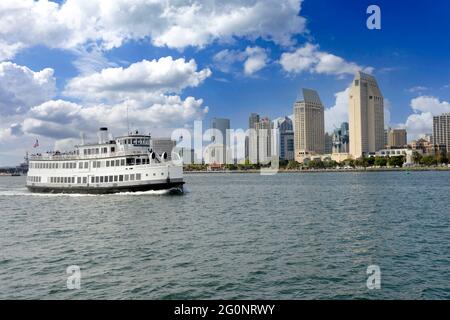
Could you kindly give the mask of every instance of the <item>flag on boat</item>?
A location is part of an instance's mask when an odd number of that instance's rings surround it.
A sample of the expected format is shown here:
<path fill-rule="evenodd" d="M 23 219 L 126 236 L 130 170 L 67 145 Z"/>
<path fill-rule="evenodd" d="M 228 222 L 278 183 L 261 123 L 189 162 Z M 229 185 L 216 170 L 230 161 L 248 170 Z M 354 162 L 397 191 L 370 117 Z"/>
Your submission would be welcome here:
<path fill-rule="evenodd" d="M 36 141 L 34 145 L 33 144 L 33 148 L 35 148 L 39 147 L 39 142 L 37 138 Z"/>

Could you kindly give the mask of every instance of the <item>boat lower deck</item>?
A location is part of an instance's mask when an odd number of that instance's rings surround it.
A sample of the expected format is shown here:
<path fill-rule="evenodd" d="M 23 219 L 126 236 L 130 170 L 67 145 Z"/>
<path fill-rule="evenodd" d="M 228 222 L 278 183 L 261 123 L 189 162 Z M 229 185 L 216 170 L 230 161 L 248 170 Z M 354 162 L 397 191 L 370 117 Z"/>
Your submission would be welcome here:
<path fill-rule="evenodd" d="M 182 192 L 184 183 L 183 181 L 169 181 L 171 182 L 157 183 L 152 183 L 135 185 L 115 186 L 102 187 L 94 186 L 74 186 L 68 187 L 46 186 L 41 186 L 31 185 L 27 186 L 28 190 L 35 193 L 55 193 L 78 194 L 111 194 L 125 192 L 142 192 L 154 190 L 173 190 L 178 192 Z"/>

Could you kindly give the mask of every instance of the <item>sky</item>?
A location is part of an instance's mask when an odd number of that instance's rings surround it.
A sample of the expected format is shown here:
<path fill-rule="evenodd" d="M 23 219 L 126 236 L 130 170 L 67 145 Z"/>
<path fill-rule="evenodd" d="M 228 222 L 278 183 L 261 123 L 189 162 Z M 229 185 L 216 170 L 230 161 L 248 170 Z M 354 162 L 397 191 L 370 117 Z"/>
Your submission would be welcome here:
<path fill-rule="evenodd" d="M 409 141 L 432 131 L 432 116 L 450 111 L 450 2 L 445 0 L 432 1 L 338 0 L 122 0 L 110 1 L 88 0 L 44 1 L 20 0 L 2 0 L 0 4 L 0 167 L 19 164 L 26 152 L 44 152 L 48 150 L 70 150 L 83 133 L 89 140 L 95 140 L 98 127 L 107 126 L 115 136 L 127 132 L 127 108 L 131 127 L 156 136 L 167 136 L 176 128 L 192 129 L 194 120 L 203 120 L 205 129 L 212 117 L 230 118 L 232 128 L 247 128 L 249 114 L 255 112 L 272 119 L 292 114 L 292 107 L 302 87 L 317 90 L 325 107 L 325 125 L 328 132 L 347 119 L 348 87 L 358 69 L 375 75 L 385 100 L 385 126 L 407 128 Z M 367 8 L 375 3 L 381 9 L 381 30 L 371 30 L 366 27 Z M 32 149 L 37 139 L 40 147 Z"/>

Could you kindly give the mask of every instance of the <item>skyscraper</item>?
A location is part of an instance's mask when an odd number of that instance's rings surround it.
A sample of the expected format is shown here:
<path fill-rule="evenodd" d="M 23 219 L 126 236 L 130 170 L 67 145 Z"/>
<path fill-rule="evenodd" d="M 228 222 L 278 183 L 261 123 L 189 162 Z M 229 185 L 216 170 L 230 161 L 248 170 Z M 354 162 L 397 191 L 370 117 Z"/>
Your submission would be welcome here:
<path fill-rule="evenodd" d="M 384 145 L 384 106 L 383 97 L 377 83 L 376 79 L 371 75 L 358 71 L 355 76 L 350 92 L 349 101 L 349 119 L 350 153 L 354 158 L 358 158 L 364 155 L 373 154 L 377 151 L 383 149 Z"/>
<path fill-rule="evenodd" d="M 324 108 L 317 92 L 309 89 L 302 89 L 302 96 L 294 105 L 294 114 L 295 130 L 294 134 L 295 150 L 295 156 L 298 161 L 302 162 L 305 156 L 309 154 L 323 154 L 325 147 L 324 112 Z"/>
<path fill-rule="evenodd" d="M 445 113 L 441 115 L 433 117 L 433 144 L 436 145 L 441 146 L 439 145 L 444 145 L 448 153 L 450 150 L 450 113 Z"/>
<path fill-rule="evenodd" d="M 272 153 L 272 135 L 273 123 L 266 117 L 252 123 L 254 127 L 250 130 L 248 138 L 248 158 L 251 163 L 267 163 L 271 161 Z"/>
<path fill-rule="evenodd" d="M 228 158 L 230 154 L 229 150 L 230 148 L 230 131 L 229 133 L 230 125 L 230 120 L 223 118 L 211 118 L 210 129 L 214 129 L 211 139 L 214 148 L 210 147 L 209 150 L 211 151 L 210 158 L 214 163 L 223 164 L 228 163 L 229 159 Z"/>
<path fill-rule="evenodd" d="M 280 118 L 274 121 L 274 129 L 278 129 L 278 133 L 276 137 L 278 141 L 276 147 L 278 156 L 282 160 L 295 160 L 294 145 L 294 135 L 293 124 L 292 120 L 288 117 L 283 117 L 285 118 Z"/>

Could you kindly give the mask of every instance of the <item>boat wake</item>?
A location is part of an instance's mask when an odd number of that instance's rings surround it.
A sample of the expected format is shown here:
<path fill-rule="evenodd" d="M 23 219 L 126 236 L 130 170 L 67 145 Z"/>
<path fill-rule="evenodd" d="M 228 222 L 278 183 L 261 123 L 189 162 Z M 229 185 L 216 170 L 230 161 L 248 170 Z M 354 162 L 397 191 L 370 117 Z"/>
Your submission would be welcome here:
<path fill-rule="evenodd" d="M 21 189 L 7 190 L 0 190 L 0 197 L 5 196 L 22 196 L 45 197 L 81 197 L 118 196 L 146 196 L 153 195 L 151 196 L 172 195 L 181 195 L 188 192 L 186 189 L 182 190 L 177 188 L 166 190 L 153 190 L 138 192 L 125 192 L 110 194 L 96 194 L 58 193 L 34 193 L 29 191 L 25 188 L 19 188 Z"/>

